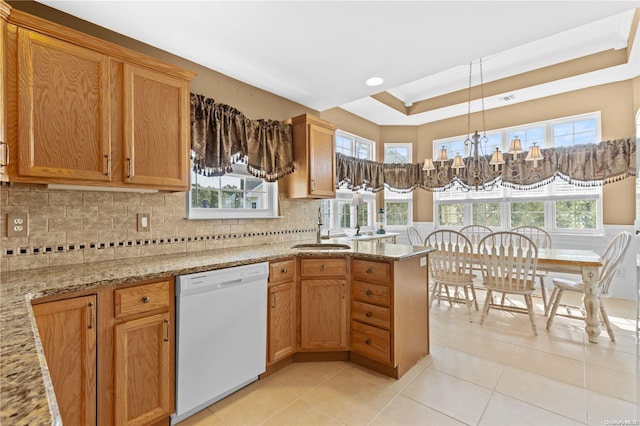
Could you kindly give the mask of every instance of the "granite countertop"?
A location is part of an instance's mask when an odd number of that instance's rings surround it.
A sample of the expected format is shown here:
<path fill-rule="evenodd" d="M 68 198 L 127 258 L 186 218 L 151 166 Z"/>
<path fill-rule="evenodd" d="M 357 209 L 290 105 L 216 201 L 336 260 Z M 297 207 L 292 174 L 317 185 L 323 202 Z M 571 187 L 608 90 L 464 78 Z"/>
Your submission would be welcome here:
<path fill-rule="evenodd" d="M 351 249 L 306 251 L 291 248 L 295 243 L 271 244 L 160 256 L 137 258 L 10 272 L 0 273 L 0 424 L 24 425 L 61 424 L 60 419 L 30 303 L 34 298 L 96 288 L 104 286 L 199 272 L 295 256 L 342 256 L 349 255 L 374 259 L 395 261 L 426 254 L 433 249 L 405 245 L 359 241 L 348 243 Z M 338 241 L 328 239 L 329 243 Z"/>

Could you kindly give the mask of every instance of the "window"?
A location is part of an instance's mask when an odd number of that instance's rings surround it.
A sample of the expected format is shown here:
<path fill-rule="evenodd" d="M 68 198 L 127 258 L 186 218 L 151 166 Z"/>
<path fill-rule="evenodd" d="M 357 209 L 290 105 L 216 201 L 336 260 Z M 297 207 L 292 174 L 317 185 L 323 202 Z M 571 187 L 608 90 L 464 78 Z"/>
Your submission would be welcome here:
<path fill-rule="evenodd" d="M 358 207 L 351 206 L 353 191 L 346 189 L 337 189 L 336 198 L 331 200 L 321 200 L 322 230 L 323 234 L 328 231 L 332 234 L 341 233 L 344 228 L 351 228 L 359 224 L 362 230 L 373 230 L 375 206 L 375 194 L 365 191 L 361 192 L 362 198 L 365 204 Z M 375 146 L 374 142 L 337 129 L 335 136 L 336 142 L 336 152 L 360 159 L 375 160 Z"/>
<path fill-rule="evenodd" d="M 551 232 L 574 233 L 598 233 L 602 227 L 602 187 L 580 187 L 569 184 L 557 178 L 554 182 L 537 188 L 521 191 L 504 187 L 497 187 L 489 191 L 464 191 L 455 188 L 434 194 L 435 226 L 459 227 L 472 224 L 487 225 L 493 229 L 510 229 L 517 226 L 529 225 L 543 227 Z M 499 146 L 505 153 L 509 148 L 510 141 L 517 136 L 521 141 L 522 147 L 526 152 L 534 143 L 545 148 L 598 142 L 600 138 L 600 113 L 582 115 L 487 132 L 487 143 L 482 146 L 485 155 Z M 456 147 L 464 137 L 454 137 L 446 139 L 434 141 L 434 155 L 436 159 L 441 147 Z"/>
<path fill-rule="evenodd" d="M 277 216 L 277 183 L 270 183 L 250 175 L 246 171 L 246 165 L 237 164 L 233 166 L 233 172 L 220 176 L 204 176 L 191 171 L 191 189 L 187 198 L 187 215 L 189 219 L 228 218 L 261 218 Z"/>
<path fill-rule="evenodd" d="M 403 193 L 394 192 L 386 188 L 384 191 L 385 205 L 386 227 L 391 229 L 396 228 L 405 228 L 412 225 L 412 206 L 413 192 Z M 412 159 L 412 144 L 402 143 L 384 143 L 384 163 L 411 163 Z"/>

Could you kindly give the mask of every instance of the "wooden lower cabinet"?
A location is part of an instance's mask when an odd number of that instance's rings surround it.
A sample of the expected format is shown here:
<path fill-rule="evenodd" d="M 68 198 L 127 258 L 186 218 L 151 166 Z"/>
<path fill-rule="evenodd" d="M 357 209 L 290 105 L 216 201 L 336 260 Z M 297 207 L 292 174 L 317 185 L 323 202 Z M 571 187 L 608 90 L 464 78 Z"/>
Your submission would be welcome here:
<path fill-rule="evenodd" d="M 99 288 L 95 294 L 81 294 L 64 296 L 53 296 L 48 300 L 34 300 L 33 308 L 58 404 L 64 425 L 152 425 L 163 422 L 167 425 L 174 408 L 174 354 L 175 350 L 174 321 L 174 282 L 172 278 Z"/>
<path fill-rule="evenodd" d="M 268 287 L 268 324 L 267 363 L 273 363 L 294 353 L 296 348 L 296 324 L 295 281 L 290 281 L 282 284 L 274 285 Z"/>
<path fill-rule="evenodd" d="M 171 370 L 172 350 L 169 312 L 140 318 L 115 325 L 115 351 L 114 356 L 116 368 L 115 379 L 115 419 L 117 425 L 144 425 L 170 415 L 173 411 Z"/>
<path fill-rule="evenodd" d="M 78 297 L 38 304 L 33 306 L 34 313 L 63 424 L 68 425 L 95 425 L 97 421 L 97 384 L 96 379 L 97 363 L 96 340 L 97 335 L 96 318 L 96 295 Z"/>
<path fill-rule="evenodd" d="M 395 261 L 382 261 L 353 258 L 351 264 L 352 277 L 351 306 L 351 360 L 355 362 L 396 378 L 400 377 L 429 352 L 428 287 L 427 256 L 407 258 Z"/>
<path fill-rule="evenodd" d="M 267 329 L 267 364 L 272 364 L 294 353 L 296 349 L 296 306 L 296 258 L 290 258 L 270 263 L 268 290 Z"/>
<path fill-rule="evenodd" d="M 349 326 L 349 306 L 347 268 L 347 259 L 333 258 L 304 258 L 300 260 L 300 286 L 300 350 L 325 350 L 330 351 L 347 350 L 349 343 L 348 337 Z"/>

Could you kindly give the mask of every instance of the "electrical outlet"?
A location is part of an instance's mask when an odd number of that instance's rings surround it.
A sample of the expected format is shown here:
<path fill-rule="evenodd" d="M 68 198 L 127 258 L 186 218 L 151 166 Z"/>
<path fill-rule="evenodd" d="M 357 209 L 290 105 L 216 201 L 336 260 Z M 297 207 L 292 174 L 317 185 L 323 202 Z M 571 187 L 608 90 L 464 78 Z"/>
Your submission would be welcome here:
<path fill-rule="evenodd" d="M 7 237 L 28 237 L 28 213 L 19 213 L 15 214 L 9 213 L 7 216 Z"/>
<path fill-rule="evenodd" d="M 138 213 L 137 216 L 137 230 L 138 232 L 145 231 L 149 231 L 150 229 L 150 214 L 148 213 Z"/>

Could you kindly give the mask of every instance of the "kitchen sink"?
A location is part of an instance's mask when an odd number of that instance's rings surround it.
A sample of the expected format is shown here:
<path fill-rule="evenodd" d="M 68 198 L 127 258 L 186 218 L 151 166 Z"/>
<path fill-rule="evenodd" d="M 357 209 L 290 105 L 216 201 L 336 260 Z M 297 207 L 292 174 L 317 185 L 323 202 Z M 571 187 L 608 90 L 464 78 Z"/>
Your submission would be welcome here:
<path fill-rule="evenodd" d="M 347 250 L 351 249 L 351 246 L 344 244 L 322 243 L 309 243 L 305 244 L 298 244 L 291 247 L 292 249 L 305 250 Z"/>

